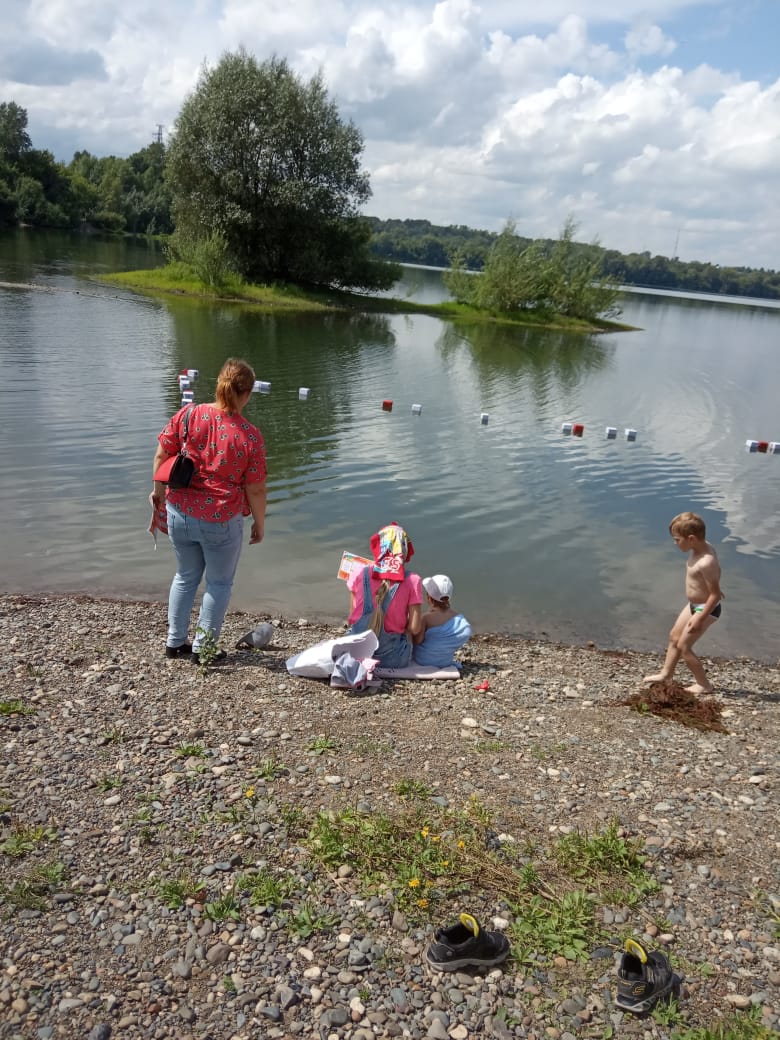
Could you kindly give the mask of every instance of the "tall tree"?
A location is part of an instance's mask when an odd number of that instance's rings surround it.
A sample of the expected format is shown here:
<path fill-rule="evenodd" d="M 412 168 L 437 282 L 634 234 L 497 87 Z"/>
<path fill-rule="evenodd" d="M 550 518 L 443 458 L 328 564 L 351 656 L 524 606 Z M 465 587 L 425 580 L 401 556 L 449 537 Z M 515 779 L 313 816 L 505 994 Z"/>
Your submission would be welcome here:
<path fill-rule="evenodd" d="M 27 131 L 28 116 L 26 110 L 14 102 L 2 102 L 0 106 L 0 158 L 10 163 L 16 163 L 22 155 L 32 147 L 31 139 Z"/>
<path fill-rule="evenodd" d="M 305 83 L 292 72 L 286 61 L 275 57 L 260 64 L 244 50 L 224 55 L 214 69 L 203 68 L 196 90 L 187 98 L 177 119 L 167 155 L 166 176 L 172 192 L 174 218 L 180 240 L 200 241 L 218 234 L 226 242 L 228 254 L 239 273 L 255 280 L 281 279 L 289 281 L 371 288 L 391 285 L 397 275 L 393 267 L 369 257 L 370 225 L 358 212 L 371 193 L 367 174 L 361 170 L 362 134 L 351 122 L 343 122 L 319 75 Z"/>

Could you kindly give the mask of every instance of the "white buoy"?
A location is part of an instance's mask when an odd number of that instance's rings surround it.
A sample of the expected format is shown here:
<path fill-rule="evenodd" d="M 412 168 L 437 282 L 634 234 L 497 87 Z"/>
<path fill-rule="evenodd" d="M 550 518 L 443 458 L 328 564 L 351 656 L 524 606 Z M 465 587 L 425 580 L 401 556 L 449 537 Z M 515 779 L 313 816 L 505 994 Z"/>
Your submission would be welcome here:
<path fill-rule="evenodd" d="M 768 449 L 768 453 L 773 454 L 780 454 L 780 442 L 769 442 Z"/>
<path fill-rule="evenodd" d="M 299 400 L 304 400 L 308 399 L 310 393 L 310 389 L 306 387 L 300 387 L 298 393 Z"/>
<path fill-rule="evenodd" d="M 606 439 L 616 439 L 617 435 L 617 427 L 607 426 L 606 429 Z"/>
<path fill-rule="evenodd" d="M 411 413 L 416 415 L 420 415 L 422 411 L 422 405 L 417 403 L 413 403 L 411 407 Z"/>
<path fill-rule="evenodd" d="M 489 419 L 489 413 L 482 412 L 480 417 L 481 425 L 488 425 Z"/>
<path fill-rule="evenodd" d="M 745 445 L 747 453 L 756 453 L 758 450 L 758 441 L 754 440 L 747 440 Z"/>
<path fill-rule="evenodd" d="M 562 425 L 562 433 L 566 435 L 572 435 L 573 427 L 573 422 L 564 422 Z"/>
<path fill-rule="evenodd" d="M 271 383 L 266 381 L 256 380 L 253 385 L 253 392 L 270 393 L 271 389 Z"/>
<path fill-rule="evenodd" d="M 194 392 L 191 390 L 185 390 L 182 394 L 182 404 L 194 403 Z"/>
<path fill-rule="evenodd" d="M 625 437 L 627 441 L 632 442 L 636 441 L 637 437 L 637 430 L 630 428 L 625 428 Z"/>
<path fill-rule="evenodd" d="M 186 372 L 187 377 L 192 380 L 197 380 L 199 377 L 199 370 L 192 368 L 188 368 Z"/>
<path fill-rule="evenodd" d="M 179 382 L 180 390 L 188 390 L 191 386 L 191 382 L 189 378 L 185 376 L 179 376 Z"/>

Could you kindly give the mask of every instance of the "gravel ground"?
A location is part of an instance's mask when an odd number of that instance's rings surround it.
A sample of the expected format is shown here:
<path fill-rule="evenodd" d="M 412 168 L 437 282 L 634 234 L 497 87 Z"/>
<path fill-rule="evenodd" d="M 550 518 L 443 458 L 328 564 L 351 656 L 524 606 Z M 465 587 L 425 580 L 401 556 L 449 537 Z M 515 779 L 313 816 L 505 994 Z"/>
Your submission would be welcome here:
<path fill-rule="evenodd" d="M 499 1038 L 666 1037 L 676 1029 L 748 1018 L 776 1031 L 780 1020 L 780 981 L 777 777 L 779 669 L 747 660 L 709 660 L 723 732 L 703 732 L 617 703 L 639 692 L 641 675 L 658 666 L 659 656 L 479 635 L 465 648 L 460 682 L 397 682 L 358 697 L 286 673 L 285 657 L 336 632 L 299 620 L 274 619 L 275 639 L 265 652 L 231 648 L 259 618 L 230 614 L 222 638 L 229 660 L 203 674 L 189 662 L 164 658 L 165 607 L 158 603 L 9 595 L 0 597 L 0 732 L 0 1037 L 39 1040 L 54 1037 L 288 1038 Z M 446 812 L 480 812 L 490 862 L 538 869 L 545 909 L 566 889 L 584 892 L 596 907 L 584 947 L 566 955 L 517 945 L 518 893 L 490 884 L 488 868 L 454 895 L 433 886 L 429 907 L 414 904 L 378 861 L 370 878 L 351 854 L 323 866 L 307 836 L 317 814 L 350 810 L 360 821 L 403 817 L 412 807 L 434 826 Z M 679 1008 L 638 1019 L 614 1006 L 615 966 L 627 934 L 667 953 L 683 981 Z M 435 927 L 452 921 L 460 908 L 475 913 L 488 928 L 508 928 L 514 954 L 500 969 L 437 974 L 424 967 L 423 951 Z M 564 836 L 605 834 L 611 826 L 613 838 L 642 849 L 654 886 L 638 899 L 606 890 L 554 857 Z M 251 887 L 252 872 L 285 880 L 280 900 Z"/>

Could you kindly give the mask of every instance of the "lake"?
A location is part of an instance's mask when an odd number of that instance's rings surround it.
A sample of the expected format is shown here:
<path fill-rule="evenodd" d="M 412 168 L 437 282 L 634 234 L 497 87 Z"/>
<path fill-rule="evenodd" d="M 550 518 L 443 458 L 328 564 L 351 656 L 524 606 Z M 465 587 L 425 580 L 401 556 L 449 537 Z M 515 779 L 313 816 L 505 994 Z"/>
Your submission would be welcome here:
<path fill-rule="evenodd" d="M 668 536 L 668 521 L 685 508 L 703 514 L 723 564 L 724 614 L 702 645 L 710 654 L 776 660 L 780 580 L 780 455 L 747 454 L 746 439 L 780 441 L 780 309 L 634 291 L 622 297 L 623 320 L 642 330 L 591 336 L 486 325 L 454 325 L 423 315 L 268 316 L 243 305 L 215 305 L 182 298 L 149 298 L 91 281 L 89 275 L 163 262 L 153 244 L 20 230 L 0 236 L 0 282 L 34 283 L 43 288 L 0 288 L 0 528 L 4 556 L 2 591 L 74 591 L 165 600 L 173 569 L 171 546 L 148 535 L 151 462 L 160 428 L 181 403 L 176 374 L 188 366 L 200 370 L 195 401 L 212 400 L 216 374 L 227 355 L 244 356 L 272 392 L 254 395 L 246 412 L 266 438 L 269 467 L 269 507 L 265 541 L 244 549 L 231 605 L 250 613 L 342 620 L 349 596 L 335 576 L 343 549 L 365 554 L 371 533 L 392 519 L 402 523 L 415 543 L 415 570 L 452 576 L 456 603 L 477 630 L 661 651 L 683 599 L 684 559 Z M 444 298 L 440 272 L 409 268 L 394 294 L 425 301 Z M 584 424 L 582 438 L 562 435 L 566 420 Z M 637 430 L 636 442 L 625 440 L 625 428 Z M 606 439 L 606 426 L 617 427 L 617 439 Z"/>

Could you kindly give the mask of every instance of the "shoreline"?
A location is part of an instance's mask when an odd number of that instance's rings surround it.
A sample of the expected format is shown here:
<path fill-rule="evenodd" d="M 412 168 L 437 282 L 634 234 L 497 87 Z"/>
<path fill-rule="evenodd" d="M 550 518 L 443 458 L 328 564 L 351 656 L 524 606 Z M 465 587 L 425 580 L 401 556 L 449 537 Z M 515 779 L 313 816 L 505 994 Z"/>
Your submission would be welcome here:
<path fill-rule="evenodd" d="M 780 838 L 771 822 L 778 819 L 780 669 L 741 660 L 714 662 L 719 729 L 699 730 L 625 704 L 656 655 L 478 635 L 462 650 L 463 675 L 451 682 L 394 681 L 359 697 L 285 672 L 286 657 L 333 634 L 332 627 L 279 619 L 267 650 L 236 649 L 249 615 L 229 611 L 221 641 L 228 661 L 207 669 L 164 655 L 166 612 L 160 602 L 61 595 L 1 594 L 0 599 L 0 740 L 0 1038 L 160 1040 L 376 1040 L 596 1040 L 619 1033 L 640 1040 L 666 1040 L 689 1029 L 724 1029 L 720 1040 L 768 1040 L 780 1030 Z M 629 935 L 668 957 L 679 980 L 679 1003 L 640 1019 L 614 1003 L 617 965 Z M 434 972 L 424 958 L 433 933 L 465 911 L 508 937 L 512 955 L 495 968 Z"/>
<path fill-rule="evenodd" d="M 635 655 L 646 658 L 660 666 L 665 648 L 660 640 L 657 650 L 622 644 L 603 643 L 596 638 L 582 638 L 578 640 L 565 640 L 552 635 L 489 629 L 478 631 L 474 636 L 494 641 L 504 641 L 511 644 L 539 644 L 563 650 Z M 66 590 L 62 591 L 6 589 L 0 588 L 0 602 L 12 598 L 34 602 L 45 600 L 71 600 L 76 603 L 127 603 L 162 610 L 161 618 L 164 627 L 167 595 L 156 596 L 151 593 L 109 593 L 105 591 L 89 592 L 81 590 Z M 315 611 L 296 617 L 282 610 L 276 613 L 252 611 L 244 607 L 231 607 L 227 613 L 233 617 L 245 617 L 247 622 L 274 621 L 285 627 L 295 627 L 305 621 L 304 627 L 324 632 L 323 639 L 347 627 L 345 617 Z M 716 665 L 748 664 L 757 669 L 780 669 L 780 659 L 761 658 L 748 655 L 701 654 L 703 659 Z M 689 675 L 682 661 L 678 667 L 678 679 Z"/>

